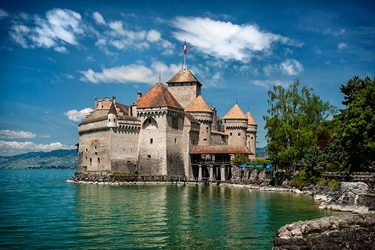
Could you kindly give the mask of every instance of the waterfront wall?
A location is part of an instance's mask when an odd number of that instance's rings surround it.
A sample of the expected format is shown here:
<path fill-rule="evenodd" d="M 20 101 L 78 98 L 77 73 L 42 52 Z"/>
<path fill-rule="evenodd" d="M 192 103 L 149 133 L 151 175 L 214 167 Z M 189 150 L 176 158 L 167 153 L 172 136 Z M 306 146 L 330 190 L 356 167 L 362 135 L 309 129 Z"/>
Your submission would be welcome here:
<path fill-rule="evenodd" d="M 302 221 L 286 225 L 282 227 L 278 230 L 274 239 L 274 243 L 273 250 L 290 249 L 298 250 L 299 249 L 375 249 L 375 214 L 358 215 L 350 214 L 352 215 L 335 216 L 327 217 L 316 220 Z"/>

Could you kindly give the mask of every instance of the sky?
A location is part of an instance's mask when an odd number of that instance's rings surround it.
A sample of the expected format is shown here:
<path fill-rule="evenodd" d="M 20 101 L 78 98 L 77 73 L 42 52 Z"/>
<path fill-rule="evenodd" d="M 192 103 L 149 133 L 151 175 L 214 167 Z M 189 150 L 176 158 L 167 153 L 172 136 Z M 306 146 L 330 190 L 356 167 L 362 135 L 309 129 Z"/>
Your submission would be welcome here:
<path fill-rule="evenodd" d="M 0 156 L 9 156 L 29 152 L 73 149 L 79 140 L 78 125 L 93 108 L 95 96 L 100 98 L 116 96 L 116 101 L 129 106 L 136 100 L 138 90 L 145 94 L 160 79 L 164 84 L 181 69 L 184 60 L 183 43 L 187 43 L 186 65 L 203 85 L 202 95 L 206 102 L 217 109 L 221 118 L 237 103 L 245 113 L 249 110 L 258 125 L 257 147 L 267 146 L 264 116 L 268 114 L 268 92 L 276 85 L 290 86 L 298 76 L 302 85 L 313 88 L 314 93 L 338 108 L 342 108 L 343 95 L 339 87 L 355 76 L 375 78 L 375 2 L 371 1 L 227 1 L 195 1 L 152 1 L 76 0 L 52 1 L 0 0 Z"/>

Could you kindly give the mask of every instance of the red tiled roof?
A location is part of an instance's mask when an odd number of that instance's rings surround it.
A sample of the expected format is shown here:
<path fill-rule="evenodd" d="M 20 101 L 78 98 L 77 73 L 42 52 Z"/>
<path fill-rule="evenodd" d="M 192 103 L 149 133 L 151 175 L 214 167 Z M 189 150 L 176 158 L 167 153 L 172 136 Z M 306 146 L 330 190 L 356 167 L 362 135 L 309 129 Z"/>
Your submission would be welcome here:
<path fill-rule="evenodd" d="M 183 109 L 183 108 L 167 89 L 165 87 L 163 83 L 159 82 L 158 82 L 144 95 L 139 99 L 136 103 L 138 109 L 146 108 L 163 107 L 170 107 L 174 108 Z"/>
<path fill-rule="evenodd" d="M 255 154 L 251 152 L 247 147 L 243 146 L 193 146 L 192 150 L 191 148 L 190 154 L 245 154 L 252 155 Z"/>

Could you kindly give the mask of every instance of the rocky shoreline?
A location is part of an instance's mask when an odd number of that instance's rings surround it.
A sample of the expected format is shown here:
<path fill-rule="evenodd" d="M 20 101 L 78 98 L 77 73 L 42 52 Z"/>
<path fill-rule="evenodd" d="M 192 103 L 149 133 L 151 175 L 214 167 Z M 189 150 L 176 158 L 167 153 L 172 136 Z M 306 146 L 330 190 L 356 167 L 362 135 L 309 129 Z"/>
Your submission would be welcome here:
<path fill-rule="evenodd" d="M 274 239 L 274 245 L 273 250 L 288 249 L 371 249 L 375 249 L 375 214 L 351 214 L 349 215 L 324 217 L 316 220 L 305 221 L 301 221 L 283 226 L 278 230 Z"/>

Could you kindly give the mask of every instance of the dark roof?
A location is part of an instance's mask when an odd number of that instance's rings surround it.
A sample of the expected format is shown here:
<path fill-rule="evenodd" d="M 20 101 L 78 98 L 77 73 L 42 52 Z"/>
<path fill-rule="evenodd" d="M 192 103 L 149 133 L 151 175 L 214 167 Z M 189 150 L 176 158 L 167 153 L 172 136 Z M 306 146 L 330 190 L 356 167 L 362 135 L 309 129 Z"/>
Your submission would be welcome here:
<path fill-rule="evenodd" d="M 113 114 L 117 115 L 117 111 L 116 110 L 115 105 L 116 104 L 112 103 L 110 108 L 108 114 Z"/>
<path fill-rule="evenodd" d="M 190 154 L 245 154 L 252 155 L 255 154 L 251 152 L 247 147 L 243 146 L 193 146 L 192 150 L 191 148 Z"/>
<path fill-rule="evenodd" d="M 166 88 L 163 83 L 159 82 L 158 82 L 144 95 L 139 99 L 136 103 L 138 109 L 146 108 L 165 107 L 169 107 L 181 109 L 183 110 L 183 108 L 178 102 Z"/>
<path fill-rule="evenodd" d="M 124 116 L 129 116 L 129 108 L 130 110 L 129 106 L 116 102 L 115 104 L 116 108 L 119 108 L 120 112 L 122 112 Z"/>

